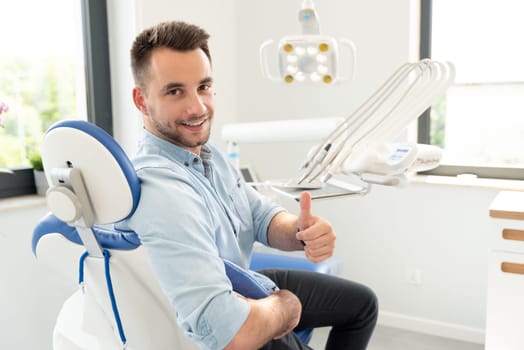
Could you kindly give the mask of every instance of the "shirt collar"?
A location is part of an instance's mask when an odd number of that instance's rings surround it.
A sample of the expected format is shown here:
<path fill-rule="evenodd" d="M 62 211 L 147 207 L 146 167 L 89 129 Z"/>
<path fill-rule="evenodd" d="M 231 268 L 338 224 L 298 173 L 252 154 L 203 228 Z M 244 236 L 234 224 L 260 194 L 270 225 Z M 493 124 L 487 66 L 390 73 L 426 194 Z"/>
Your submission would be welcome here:
<path fill-rule="evenodd" d="M 159 150 L 162 155 L 163 156 L 173 161 L 179 162 L 188 167 L 192 167 L 204 174 L 204 169 L 203 162 L 209 162 L 212 158 L 212 151 L 206 144 L 202 145 L 200 156 L 176 145 L 157 136 L 145 129 L 143 129 L 143 139 L 145 144 L 154 144 Z"/>

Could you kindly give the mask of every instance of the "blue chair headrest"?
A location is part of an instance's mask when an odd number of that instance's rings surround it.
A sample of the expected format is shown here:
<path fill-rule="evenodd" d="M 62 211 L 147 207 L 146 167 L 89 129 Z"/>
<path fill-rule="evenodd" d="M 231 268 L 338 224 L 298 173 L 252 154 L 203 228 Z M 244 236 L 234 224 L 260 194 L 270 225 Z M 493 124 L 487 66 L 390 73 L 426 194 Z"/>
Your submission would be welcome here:
<path fill-rule="evenodd" d="M 43 161 L 48 181 L 53 182 L 49 174 L 56 167 L 63 167 L 70 163 L 81 170 L 92 206 L 96 207 L 95 211 L 102 207 L 98 218 L 103 217 L 94 223 L 107 225 L 94 225 L 92 229 L 98 241 L 102 248 L 129 250 L 140 246 L 140 241 L 136 233 L 118 230 L 113 227 L 113 222 L 122 220 L 132 215 L 138 205 L 140 197 L 140 181 L 128 156 L 116 141 L 107 132 L 95 125 L 86 121 L 78 120 L 63 120 L 54 124 L 47 130 L 42 146 Z M 33 234 L 32 248 L 35 255 L 38 242 L 44 235 L 51 233 L 59 233 L 72 242 L 83 244 L 76 229 L 59 220 L 55 215 L 49 214 L 40 221 Z M 118 196 L 114 193 L 117 187 Z"/>

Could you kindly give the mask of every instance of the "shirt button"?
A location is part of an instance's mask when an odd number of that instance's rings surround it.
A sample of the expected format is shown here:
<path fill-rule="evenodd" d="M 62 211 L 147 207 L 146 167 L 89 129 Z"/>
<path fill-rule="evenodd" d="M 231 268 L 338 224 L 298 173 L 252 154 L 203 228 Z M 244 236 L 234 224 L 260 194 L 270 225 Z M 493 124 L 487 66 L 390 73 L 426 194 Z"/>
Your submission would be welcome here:
<path fill-rule="evenodd" d="M 193 163 L 196 163 L 194 164 L 198 163 L 198 158 L 194 158 L 193 161 Z"/>
<path fill-rule="evenodd" d="M 186 162 L 184 162 L 184 164 L 187 168 L 189 165 L 189 164 L 186 160 Z"/>

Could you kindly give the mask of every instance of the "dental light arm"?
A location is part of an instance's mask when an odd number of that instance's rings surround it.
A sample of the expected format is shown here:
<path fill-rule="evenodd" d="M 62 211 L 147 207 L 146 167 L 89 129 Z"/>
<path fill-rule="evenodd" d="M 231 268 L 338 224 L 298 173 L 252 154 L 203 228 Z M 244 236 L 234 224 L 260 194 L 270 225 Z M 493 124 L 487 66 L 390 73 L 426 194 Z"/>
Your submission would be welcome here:
<path fill-rule="evenodd" d="M 299 12 L 299 21 L 302 25 L 302 34 L 313 34 L 317 35 L 320 34 L 320 26 L 318 18 L 318 14 L 314 8 L 314 4 L 312 0 L 304 0 L 302 4 L 302 8 Z"/>

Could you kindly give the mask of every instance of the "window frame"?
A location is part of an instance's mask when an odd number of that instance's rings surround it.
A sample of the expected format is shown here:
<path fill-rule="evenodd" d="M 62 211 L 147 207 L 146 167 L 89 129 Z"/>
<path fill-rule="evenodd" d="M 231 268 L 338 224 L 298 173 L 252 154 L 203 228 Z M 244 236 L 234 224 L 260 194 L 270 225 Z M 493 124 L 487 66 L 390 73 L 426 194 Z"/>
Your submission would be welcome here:
<path fill-rule="evenodd" d="M 106 0 L 81 0 L 81 6 L 82 26 L 86 82 L 87 116 L 89 121 L 99 126 L 111 135 L 113 134 L 113 126 L 111 92 L 108 27 L 107 18 L 107 5 Z M 17 196 L 36 194 L 36 188 L 34 182 L 33 169 L 29 167 L 11 168 L 11 173 L 0 171 L 0 199 Z"/>
<path fill-rule="evenodd" d="M 524 179 L 524 167 L 499 167 L 485 166 L 447 165 L 441 165 L 432 170 L 418 173 L 425 175 L 454 176 L 465 174 L 471 174 L 475 175 L 479 178 L 502 179 L 507 180 L 520 180 Z M 432 30 L 432 8 L 433 0 L 421 0 L 420 27 L 420 46 L 419 53 L 420 59 L 431 58 Z M 417 127 L 417 142 L 423 144 L 430 144 L 430 129 L 431 125 L 430 114 L 430 107 L 419 117 Z"/>

